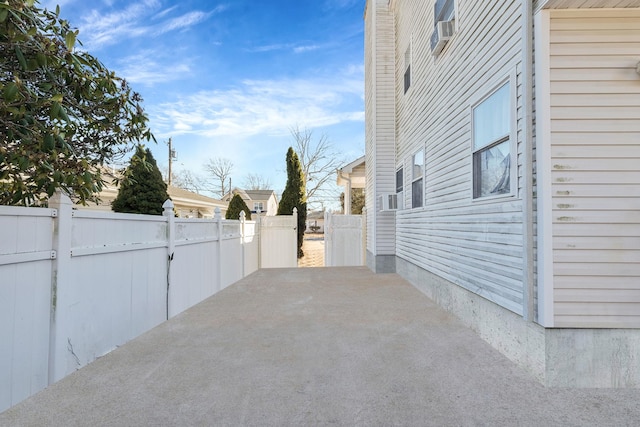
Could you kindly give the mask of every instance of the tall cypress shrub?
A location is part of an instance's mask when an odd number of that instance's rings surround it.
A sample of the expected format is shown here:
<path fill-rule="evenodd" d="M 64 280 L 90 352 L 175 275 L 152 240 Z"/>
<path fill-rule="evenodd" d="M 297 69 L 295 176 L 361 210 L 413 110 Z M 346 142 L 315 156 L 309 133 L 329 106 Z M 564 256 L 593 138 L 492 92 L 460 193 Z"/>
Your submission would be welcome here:
<path fill-rule="evenodd" d="M 306 204 L 306 192 L 303 174 L 299 158 L 291 146 L 287 152 L 286 158 L 287 170 L 287 182 L 278 207 L 277 215 L 292 215 L 294 206 L 298 212 L 297 237 L 298 259 L 304 255 L 302 246 L 306 224 L 307 209 Z"/>
<path fill-rule="evenodd" d="M 137 147 L 136 152 L 132 157 L 126 172 L 127 179 L 122 180 L 116 199 L 112 202 L 112 210 L 116 212 L 158 215 L 162 215 L 163 211 L 162 205 L 169 197 L 167 191 L 167 185 L 163 180 L 162 175 L 157 166 L 156 162 L 149 149 L 146 149 L 141 145 Z"/>
<path fill-rule="evenodd" d="M 239 219 L 240 214 L 243 210 L 246 215 L 245 220 L 251 220 L 251 212 L 245 202 L 239 194 L 234 194 L 234 195 L 229 203 L 225 217 L 227 219 Z"/>

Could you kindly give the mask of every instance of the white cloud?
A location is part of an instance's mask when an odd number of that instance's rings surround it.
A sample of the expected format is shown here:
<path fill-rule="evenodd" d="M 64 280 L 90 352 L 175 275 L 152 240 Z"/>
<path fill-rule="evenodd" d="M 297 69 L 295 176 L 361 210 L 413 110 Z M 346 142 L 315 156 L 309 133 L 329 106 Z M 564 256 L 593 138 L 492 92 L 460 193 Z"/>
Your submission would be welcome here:
<path fill-rule="evenodd" d="M 199 23 L 205 20 L 210 14 L 205 13 L 200 11 L 194 11 L 172 19 L 165 23 L 158 29 L 157 34 L 162 34 L 171 31 L 184 28 L 190 27 Z"/>
<path fill-rule="evenodd" d="M 247 51 L 252 52 L 260 53 L 265 52 L 269 52 L 279 50 L 291 50 L 292 52 L 297 54 L 320 49 L 324 46 L 316 44 L 308 45 L 301 45 L 293 43 L 280 43 L 278 44 L 274 44 L 259 46 L 247 49 Z"/>
<path fill-rule="evenodd" d="M 341 74 L 330 78 L 319 78 L 304 80 L 246 80 L 238 87 L 225 90 L 202 91 L 177 101 L 160 105 L 150 112 L 155 132 L 159 135 L 191 134 L 209 137 L 231 136 L 238 137 L 249 137 L 255 135 L 287 135 L 291 126 L 298 124 L 311 128 L 326 126 L 352 121 L 363 121 L 364 115 L 361 105 L 363 88 L 361 75 L 349 74 L 349 69 Z"/>
<path fill-rule="evenodd" d="M 321 47 L 318 45 L 308 45 L 304 46 L 298 46 L 293 48 L 294 53 L 302 53 L 319 49 Z"/>
<path fill-rule="evenodd" d="M 80 38 L 87 50 L 108 46 L 130 38 L 140 37 L 150 34 L 162 34 L 191 27 L 204 21 L 212 15 L 226 10 L 226 5 L 219 5 L 209 12 L 197 11 L 191 11 L 176 17 L 171 13 L 175 11 L 175 6 L 160 10 L 162 5 L 159 0 L 142 0 L 128 5 L 125 9 L 106 14 L 94 9 L 82 18 L 80 28 Z M 150 21 L 154 21 L 152 25 L 148 25 Z"/>

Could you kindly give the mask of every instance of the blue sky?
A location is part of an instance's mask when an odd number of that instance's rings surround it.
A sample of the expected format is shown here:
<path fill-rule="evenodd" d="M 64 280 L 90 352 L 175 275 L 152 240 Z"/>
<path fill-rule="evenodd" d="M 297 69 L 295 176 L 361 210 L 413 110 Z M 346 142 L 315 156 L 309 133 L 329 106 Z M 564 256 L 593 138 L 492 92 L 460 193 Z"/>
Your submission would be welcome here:
<path fill-rule="evenodd" d="M 91 0 L 41 0 L 41 5 L 52 9 L 59 3 L 62 17 L 81 30 L 78 38 L 87 50 L 120 76 L 126 78 L 134 89 L 142 95 L 152 130 L 159 143 L 150 147 L 161 168 L 167 165 L 166 141 L 170 136 L 179 155 L 174 170 L 187 169 L 203 175 L 202 165 L 208 158 L 219 157 L 228 158 L 234 163 L 233 184 L 241 184 L 247 173 L 257 174 L 269 179 L 277 192 L 281 191 L 286 183 L 285 158 L 287 148 L 293 144 L 289 129 L 293 126 L 311 129 L 317 138 L 324 133 L 347 163 L 364 154 L 363 12 L 365 0 L 182 0 Z"/>

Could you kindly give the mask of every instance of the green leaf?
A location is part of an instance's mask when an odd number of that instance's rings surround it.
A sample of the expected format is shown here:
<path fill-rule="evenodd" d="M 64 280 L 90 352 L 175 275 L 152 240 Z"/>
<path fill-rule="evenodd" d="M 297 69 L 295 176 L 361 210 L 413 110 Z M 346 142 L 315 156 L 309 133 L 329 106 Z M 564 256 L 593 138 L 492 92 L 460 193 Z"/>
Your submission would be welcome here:
<path fill-rule="evenodd" d="M 27 71 L 27 64 L 24 56 L 22 52 L 19 47 L 20 46 L 15 46 L 15 50 L 17 58 L 23 70 Z"/>
<path fill-rule="evenodd" d="M 59 118 L 61 119 L 65 121 L 65 122 L 69 122 L 70 121 L 68 116 L 63 106 L 60 107 Z"/>
<path fill-rule="evenodd" d="M 57 102 L 53 102 L 51 106 L 50 114 L 50 118 L 53 119 L 57 118 L 59 116 L 61 107 L 59 103 Z"/>
<path fill-rule="evenodd" d="M 3 7 L 2 8 L 3 4 L 0 9 L 0 22 L 5 22 L 6 19 L 8 15 L 8 9 L 5 8 L 7 7 Z"/>
<path fill-rule="evenodd" d="M 14 101 L 18 92 L 18 87 L 16 83 L 14 82 L 9 82 L 5 87 L 3 92 L 4 98 L 7 103 Z"/>
<path fill-rule="evenodd" d="M 77 33 L 71 31 L 66 33 L 65 38 L 65 42 L 66 46 L 69 51 L 73 50 L 74 45 L 75 45 L 76 37 Z"/>
<path fill-rule="evenodd" d="M 49 134 L 47 134 L 44 138 L 43 143 L 44 141 L 44 148 L 46 152 L 53 150 L 55 143 L 53 135 Z"/>
<path fill-rule="evenodd" d="M 38 52 L 36 55 L 37 62 L 40 67 L 46 67 L 47 65 L 47 57 L 42 52 Z"/>
<path fill-rule="evenodd" d="M 61 103 L 63 102 L 63 95 L 61 94 L 56 94 L 50 99 L 54 102 Z"/>
<path fill-rule="evenodd" d="M 25 4 L 29 7 L 33 7 L 35 3 L 35 0 L 25 0 Z"/>

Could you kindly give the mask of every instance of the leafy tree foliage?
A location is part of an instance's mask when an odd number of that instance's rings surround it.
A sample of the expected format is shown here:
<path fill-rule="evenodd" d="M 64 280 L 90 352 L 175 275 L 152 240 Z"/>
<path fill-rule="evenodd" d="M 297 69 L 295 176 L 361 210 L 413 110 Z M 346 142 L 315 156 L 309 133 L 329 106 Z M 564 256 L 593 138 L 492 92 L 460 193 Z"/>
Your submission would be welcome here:
<path fill-rule="evenodd" d="M 146 149 L 142 146 L 138 146 L 136 152 L 132 157 L 127 172 L 129 179 L 123 180 L 119 188 L 118 194 L 112 205 L 113 212 L 132 213 L 158 215 L 162 215 L 163 211 L 162 205 L 169 197 L 167 193 L 167 186 L 163 179 L 162 175 L 149 149 Z"/>
<path fill-rule="evenodd" d="M 243 210 L 245 212 L 247 220 L 251 220 L 251 211 L 248 207 L 245 202 L 239 194 L 234 194 L 234 195 L 229 203 L 225 217 L 227 219 L 239 219 L 240 214 Z"/>
<path fill-rule="evenodd" d="M 360 188 L 352 188 L 351 193 L 351 215 L 360 215 L 365 205 L 365 196 L 364 189 Z M 345 210 L 345 205 L 344 200 L 345 196 L 344 192 L 340 194 L 340 200 L 343 214 Z"/>
<path fill-rule="evenodd" d="M 108 70 L 99 60 L 85 52 L 74 50 L 78 30 L 72 30 L 68 22 L 59 18 L 59 8 L 52 12 L 38 8 L 33 0 L 5 0 L 0 3 L 0 204 L 25 205 L 43 203 L 57 188 L 84 204 L 88 201 L 96 201 L 103 184 L 100 166 L 107 162 L 118 159 L 131 151 L 140 141 L 154 139 L 146 125 L 147 118 L 141 106 L 141 97 L 131 90 L 127 82 Z"/>
<path fill-rule="evenodd" d="M 304 255 L 302 246 L 306 224 L 307 209 L 305 183 L 301 165 L 298 156 L 291 146 L 286 154 L 287 172 L 287 182 L 278 207 L 277 215 L 292 215 L 294 206 L 298 210 L 298 218 L 297 231 L 298 259 Z"/>

